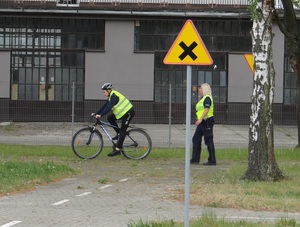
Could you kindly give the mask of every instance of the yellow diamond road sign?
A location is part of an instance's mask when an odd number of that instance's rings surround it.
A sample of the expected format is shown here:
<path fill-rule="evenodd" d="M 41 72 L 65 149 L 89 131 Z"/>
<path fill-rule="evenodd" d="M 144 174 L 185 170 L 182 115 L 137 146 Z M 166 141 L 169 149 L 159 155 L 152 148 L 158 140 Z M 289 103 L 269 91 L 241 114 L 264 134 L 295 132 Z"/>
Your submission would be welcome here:
<path fill-rule="evenodd" d="M 163 61 L 164 64 L 185 65 L 209 65 L 213 64 L 211 57 L 204 44 L 193 23 L 191 20 L 187 20 L 184 25 L 173 44 L 169 50 Z"/>
<path fill-rule="evenodd" d="M 250 69 L 252 72 L 253 74 L 254 72 L 254 63 L 253 54 L 244 54 L 244 58 L 245 58 L 248 64 Z"/>

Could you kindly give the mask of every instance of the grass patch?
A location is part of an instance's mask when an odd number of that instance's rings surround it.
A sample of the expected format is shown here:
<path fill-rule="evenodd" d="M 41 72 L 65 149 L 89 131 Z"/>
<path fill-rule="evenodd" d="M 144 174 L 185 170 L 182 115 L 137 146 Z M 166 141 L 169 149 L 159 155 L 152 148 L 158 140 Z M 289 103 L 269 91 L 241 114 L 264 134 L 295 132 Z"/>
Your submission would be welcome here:
<path fill-rule="evenodd" d="M 64 165 L 58 165 L 51 162 L 42 163 L 30 162 L 25 162 L 10 161 L 6 162 L 2 162 L 0 166 L 0 183 L 1 187 L 0 190 L 0 195 L 9 193 L 14 192 L 22 191 L 34 188 L 35 186 L 54 181 L 65 177 L 74 174 L 74 170 Z"/>
<path fill-rule="evenodd" d="M 293 219 L 284 219 L 284 218 L 274 223 L 266 222 L 258 221 L 260 222 L 251 222 L 243 220 L 235 222 L 229 221 L 224 219 L 220 219 L 215 216 L 217 215 L 209 214 L 204 214 L 198 219 L 190 221 L 189 226 L 194 227 L 249 227 L 299 227 L 300 225 L 296 223 L 297 222 Z M 174 222 L 173 220 L 160 222 L 143 222 L 141 219 L 137 222 L 128 224 L 127 227 L 182 227 L 185 225 L 181 222 L 179 223 Z"/>

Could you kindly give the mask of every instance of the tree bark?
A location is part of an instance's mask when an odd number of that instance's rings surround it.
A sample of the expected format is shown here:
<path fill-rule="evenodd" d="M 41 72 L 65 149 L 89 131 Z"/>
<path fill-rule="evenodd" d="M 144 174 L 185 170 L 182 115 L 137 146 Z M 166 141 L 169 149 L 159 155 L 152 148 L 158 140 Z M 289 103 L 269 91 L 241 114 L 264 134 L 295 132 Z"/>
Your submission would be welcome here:
<path fill-rule="evenodd" d="M 252 99 L 250 123 L 249 129 L 248 164 L 248 168 L 242 179 L 254 181 L 275 181 L 285 178 L 277 165 L 274 153 L 274 133 L 272 115 L 272 107 L 274 95 L 275 79 L 275 72 L 273 62 L 272 39 L 273 41 L 272 22 L 273 14 L 270 5 L 270 1 L 266 0 L 257 0 L 256 11 L 251 33 L 253 48 L 252 48 L 254 59 L 254 75 Z"/>

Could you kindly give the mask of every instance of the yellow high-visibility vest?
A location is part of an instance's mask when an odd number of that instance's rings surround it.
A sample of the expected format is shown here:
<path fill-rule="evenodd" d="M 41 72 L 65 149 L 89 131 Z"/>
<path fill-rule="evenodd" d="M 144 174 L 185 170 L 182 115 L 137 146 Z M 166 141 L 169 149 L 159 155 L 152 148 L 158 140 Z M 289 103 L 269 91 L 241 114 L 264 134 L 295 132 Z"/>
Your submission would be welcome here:
<path fill-rule="evenodd" d="M 205 95 L 205 97 L 204 95 L 196 105 L 196 112 L 197 120 L 199 120 L 203 113 L 205 108 L 204 105 L 204 101 L 206 97 L 209 97 L 211 100 L 211 105 L 209 109 L 209 111 L 205 118 L 204 119 L 210 118 L 210 117 L 214 116 L 214 103 L 212 97 L 209 95 Z"/>
<path fill-rule="evenodd" d="M 133 106 L 129 100 L 119 92 L 114 90 L 112 90 L 110 94 L 109 100 L 109 102 L 111 97 L 114 93 L 119 99 L 119 101 L 115 106 L 114 105 L 112 109 L 114 116 L 115 114 L 116 119 L 119 119 L 127 113 Z"/>

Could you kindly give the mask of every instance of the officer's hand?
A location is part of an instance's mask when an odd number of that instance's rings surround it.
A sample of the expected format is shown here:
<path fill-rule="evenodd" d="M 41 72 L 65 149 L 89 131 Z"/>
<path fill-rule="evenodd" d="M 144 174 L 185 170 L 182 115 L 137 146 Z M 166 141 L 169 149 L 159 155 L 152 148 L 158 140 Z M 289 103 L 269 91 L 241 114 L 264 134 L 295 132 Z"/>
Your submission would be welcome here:
<path fill-rule="evenodd" d="M 101 115 L 96 114 L 95 116 L 97 120 L 98 119 L 101 118 Z"/>
<path fill-rule="evenodd" d="M 198 125 L 202 122 L 202 119 L 200 119 L 196 121 L 195 124 Z"/>

